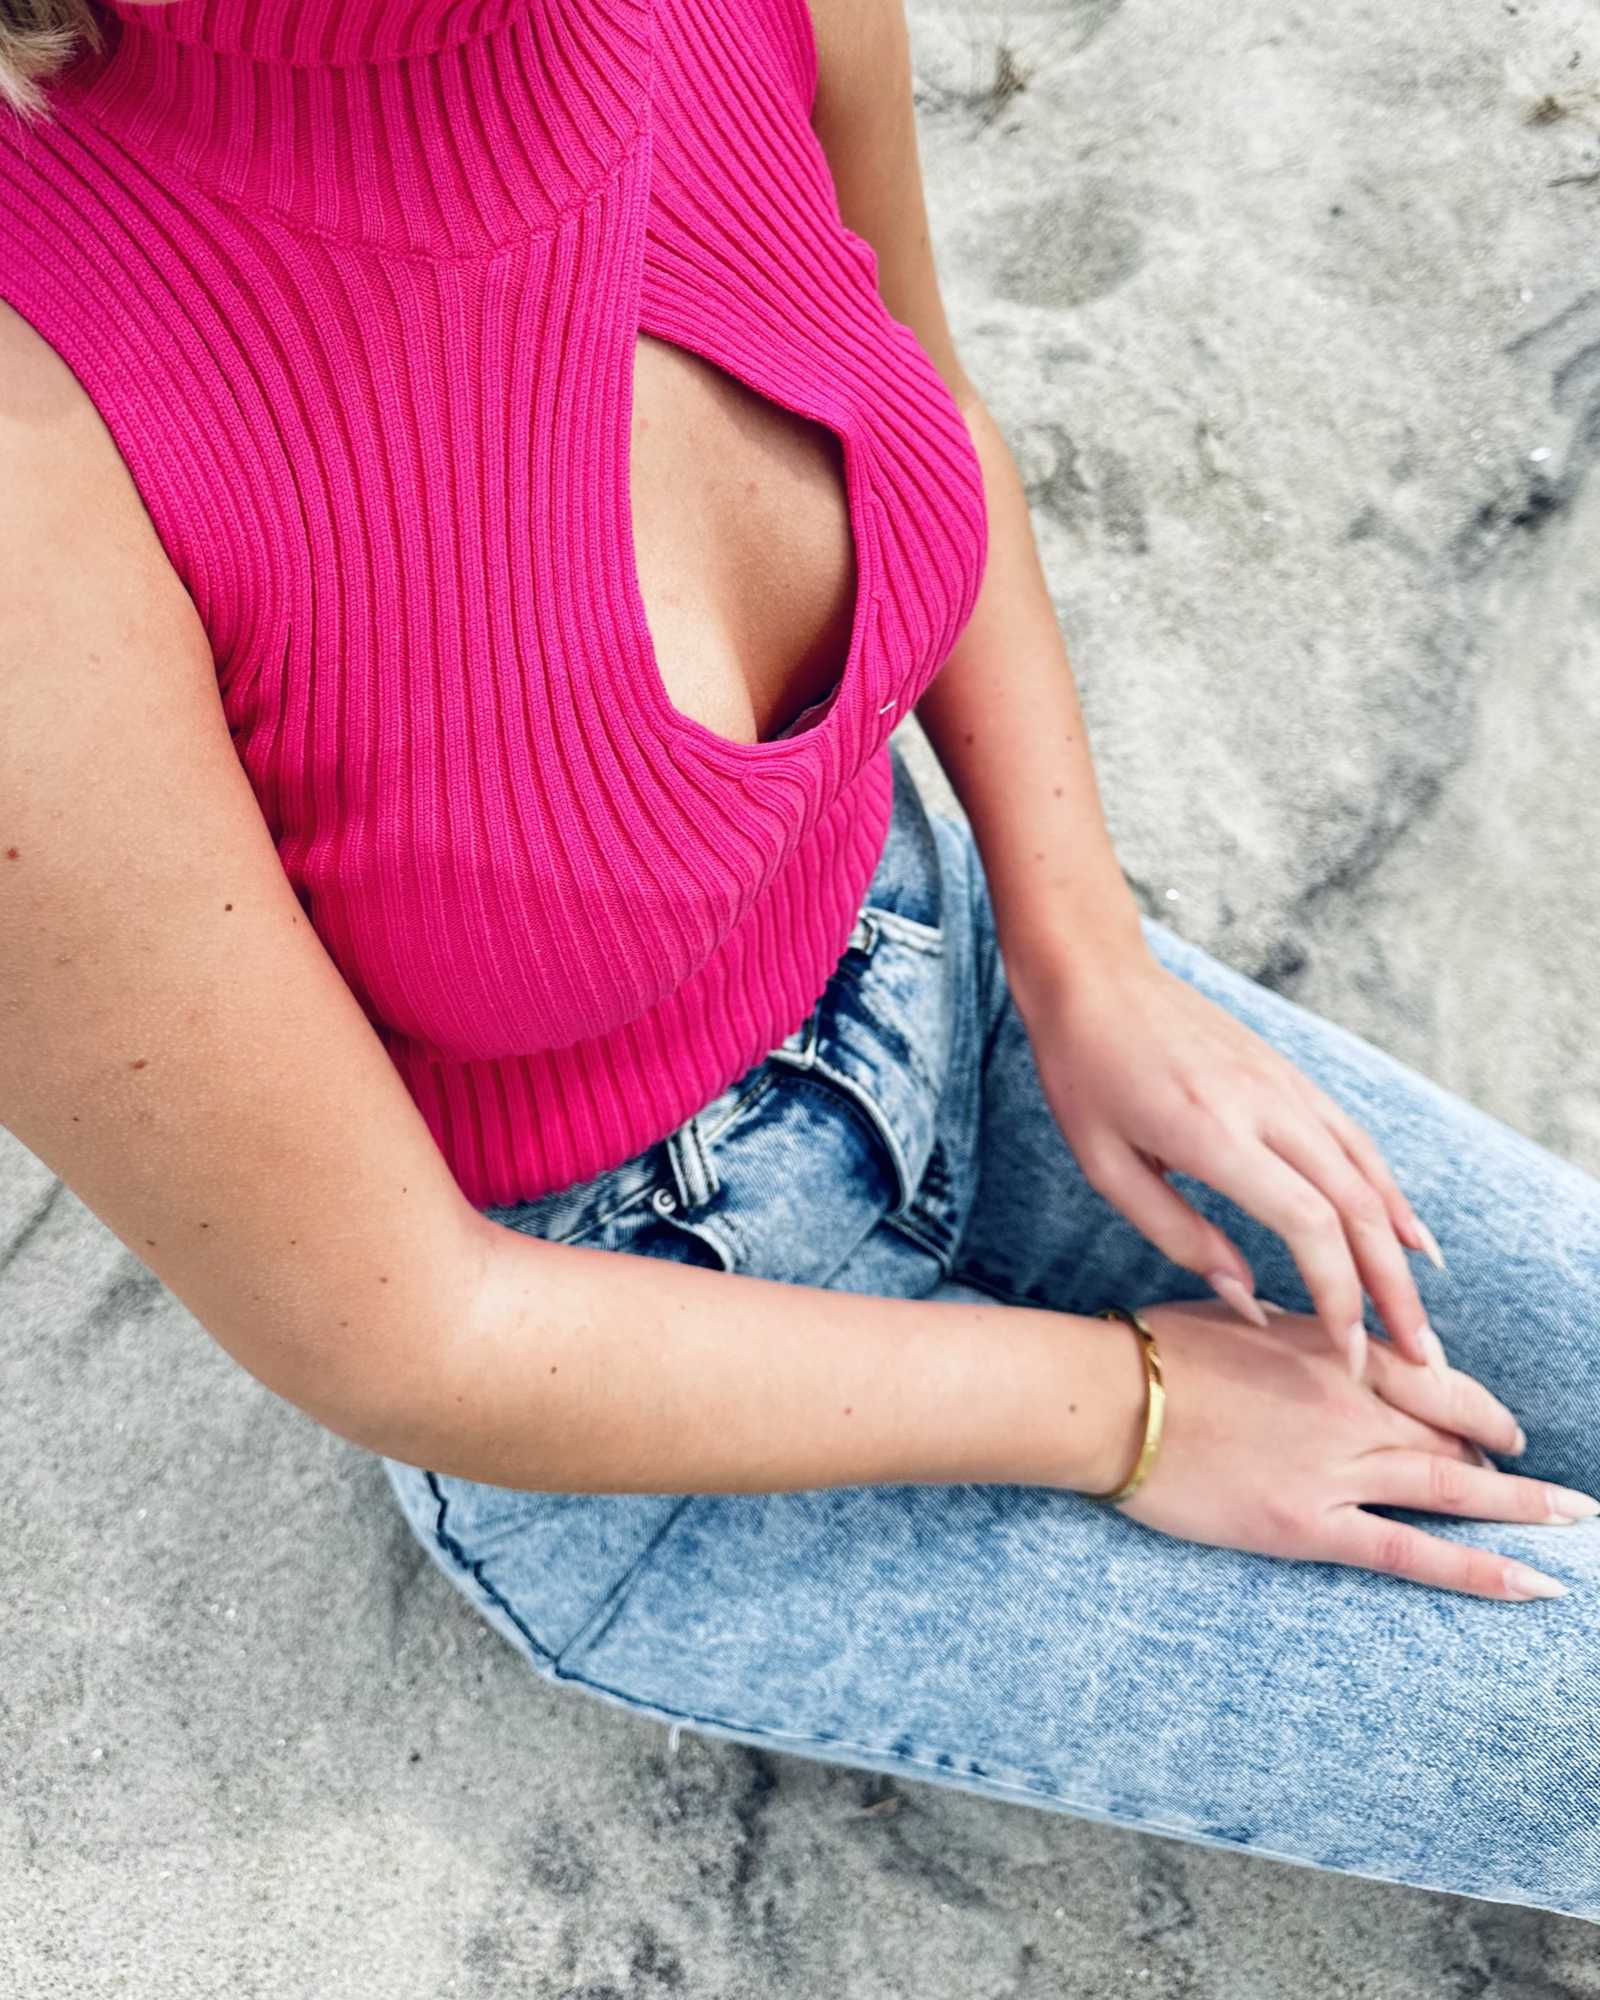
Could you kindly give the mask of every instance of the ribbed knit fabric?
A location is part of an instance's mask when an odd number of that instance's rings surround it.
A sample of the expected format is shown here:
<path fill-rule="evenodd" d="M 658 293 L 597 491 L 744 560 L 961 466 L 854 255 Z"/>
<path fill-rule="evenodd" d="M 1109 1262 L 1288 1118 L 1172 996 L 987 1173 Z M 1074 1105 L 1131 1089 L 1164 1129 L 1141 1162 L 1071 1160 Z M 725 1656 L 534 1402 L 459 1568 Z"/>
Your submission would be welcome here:
<path fill-rule="evenodd" d="M 916 341 L 880 305 L 871 251 L 842 226 L 826 164 L 808 122 L 815 61 L 805 0 L 185 0 L 157 9 L 114 0 L 104 47 L 55 86 L 49 123 L 0 122 L 0 291 L 68 361 L 105 417 L 211 640 L 231 733 L 289 875 L 318 934 L 369 1014 L 469 1198 L 506 1203 L 594 1175 L 663 1136 L 799 1025 L 843 952 L 887 827 L 887 733 L 929 682 L 972 608 L 985 552 L 981 476 L 961 417 Z M 657 670 L 634 569 L 628 496 L 629 390 L 639 329 L 689 349 L 842 438 L 859 575 L 854 631 L 838 695 L 816 728 L 766 745 L 731 744 L 673 709 Z"/>

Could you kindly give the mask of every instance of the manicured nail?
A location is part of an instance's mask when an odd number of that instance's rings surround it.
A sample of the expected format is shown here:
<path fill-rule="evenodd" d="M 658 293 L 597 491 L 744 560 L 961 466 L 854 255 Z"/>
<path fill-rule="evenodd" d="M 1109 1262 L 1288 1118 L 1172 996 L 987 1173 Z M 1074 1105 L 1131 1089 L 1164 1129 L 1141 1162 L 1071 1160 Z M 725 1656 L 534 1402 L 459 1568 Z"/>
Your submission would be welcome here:
<path fill-rule="evenodd" d="M 1558 1598 L 1567 1594 L 1567 1586 L 1552 1578 L 1520 1564 L 1507 1564 L 1505 1572 L 1505 1580 L 1508 1597 L 1518 1601 Z"/>
<path fill-rule="evenodd" d="M 1591 1518 L 1600 1513 L 1600 1502 L 1589 1496 L 1573 1490 L 1548 1485 L 1545 1490 L 1550 1512 L 1546 1520 L 1552 1525 L 1571 1525 L 1581 1520 Z"/>
<path fill-rule="evenodd" d="M 1445 1259 L 1435 1238 L 1425 1224 L 1418 1218 L 1412 1217 L 1420 1240 L 1419 1246 L 1437 1268 L 1441 1270 L 1446 1270 Z"/>
<path fill-rule="evenodd" d="M 1426 1365 L 1441 1373 L 1446 1372 L 1449 1364 L 1442 1343 L 1430 1323 L 1424 1320 L 1415 1337 L 1422 1350 Z"/>
<path fill-rule="evenodd" d="M 1367 1337 L 1364 1323 L 1358 1319 L 1347 1331 L 1343 1342 L 1350 1373 L 1357 1380 L 1362 1379 L 1366 1357 Z"/>
<path fill-rule="evenodd" d="M 1239 1279 L 1228 1273 L 1220 1271 L 1208 1274 L 1207 1281 L 1219 1297 L 1247 1322 L 1265 1329 L 1268 1324 L 1267 1316 L 1254 1296 Z"/>

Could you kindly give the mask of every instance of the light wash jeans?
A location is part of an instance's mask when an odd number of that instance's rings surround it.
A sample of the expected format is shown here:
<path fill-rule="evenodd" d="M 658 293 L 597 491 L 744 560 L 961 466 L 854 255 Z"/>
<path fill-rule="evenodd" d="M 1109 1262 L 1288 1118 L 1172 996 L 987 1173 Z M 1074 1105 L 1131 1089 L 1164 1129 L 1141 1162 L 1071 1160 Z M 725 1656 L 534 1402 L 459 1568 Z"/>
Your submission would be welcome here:
<path fill-rule="evenodd" d="M 500 1490 L 391 1463 L 393 1486 L 422 1544 L 467 1597 L 547 1677 L 706 1734 L 1319 1866 L 1600 1919 L 1600 1527 L 1530 1528 L 1427 1520 L 1437 1531 L 1514 1555 L 1570 1584 L 1565 1599 L 1503 1606 L 1330 1565 L 1280 1562 L 1171 1540 L 1068 1493 L 1022 1488 L 861 1488 L 749 1497 L 566 1496 Z M 900 771 L 893 829 L 854 938 L 814 1016 L 785 1044 L 663 1144 L 592 1182 L 494 1215 L 534 1235 L 842 1290 L 922 1298 L 951 1285 L 1076 1313 L 1203 1294 L 1087 1187 L 1044 1104 L 1023 1030 L 1006 993 L 982 874 L 966 831 L 928 818 Z M 1367 1126 L 1446 1251 L 1449 1275 L 1418 1271 L 1427 1308 L 1454 1361 L 1484 1380 L 1519 1415 L 1532 1443 L 1518 1469 L 1591 1492 L 1600 1478 L 1600 1185 L 1344 1033 L 1151 927 L 1159 958 L 1283 1050 Z M 1206 1189 L 1191 1194 L 1242 1244 L 1265 1296 L 1304 1310 L 1308 1299 L 1281 1241 Z"/>

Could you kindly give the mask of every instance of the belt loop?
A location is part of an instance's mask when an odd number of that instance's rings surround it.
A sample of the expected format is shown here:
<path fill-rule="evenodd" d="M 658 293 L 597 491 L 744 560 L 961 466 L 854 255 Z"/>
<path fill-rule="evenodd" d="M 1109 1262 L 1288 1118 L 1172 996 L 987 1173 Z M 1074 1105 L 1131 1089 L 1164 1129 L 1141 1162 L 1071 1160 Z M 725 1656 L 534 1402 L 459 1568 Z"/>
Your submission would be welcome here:
<path fill-rule="evenodd" d="M 699 1130 L 699 1120 L 697 1115 L 688 1121 L 668 1138 L 667 1151 L 680 1204 L 686 1211 L 694 1211 L 709 1203 L 719 1190 L 720 1182 Z"/>

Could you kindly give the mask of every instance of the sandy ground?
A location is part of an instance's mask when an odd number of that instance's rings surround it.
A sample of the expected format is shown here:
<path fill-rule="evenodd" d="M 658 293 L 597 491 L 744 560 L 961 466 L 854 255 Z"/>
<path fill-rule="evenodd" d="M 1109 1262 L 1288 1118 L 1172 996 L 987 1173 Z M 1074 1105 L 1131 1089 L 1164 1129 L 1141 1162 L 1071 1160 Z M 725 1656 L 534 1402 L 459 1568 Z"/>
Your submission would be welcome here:
<path fill-rule="evenodd" d="M 1600 20 L 1591 1 L 1070 0 L 1000 11 L 912 5 L 929 197 L 958 340 L 1024 465 L 1055 597 L 1075 651 L 1120 851 L 1147 908 L 1240 967 L 1354 1027 L 1591 1170 L 1600 1170 L 1600 870 L 1600 581 L 1600 94 Z M 378 1467 L 258 1390 L 22 1149 L 0 1140 L 0 1564 L 7 1621 L 0 1663 L 0 1989 L 23 2000 L 108 1995 L 283 2000 L 640 2000 L 652 1994 L 819 2000 L 1597 2000 L 1600 1933 L 1578 1923 L 1322 1875 L 698 1742 L 543 1688 L 428 1568 L 395 1518 Z"/>

